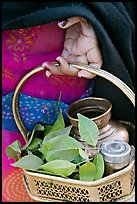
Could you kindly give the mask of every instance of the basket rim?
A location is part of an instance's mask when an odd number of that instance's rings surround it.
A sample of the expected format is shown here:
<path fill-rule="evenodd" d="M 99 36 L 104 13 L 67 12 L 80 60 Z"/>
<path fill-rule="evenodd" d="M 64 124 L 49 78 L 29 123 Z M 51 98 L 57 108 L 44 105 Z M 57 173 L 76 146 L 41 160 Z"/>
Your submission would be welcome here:
<path fill-rule="evenodd" d="M 129 164 L 128 166 L 121 170 L 119 170 L 119 171 L 112 174 L 104 177 L 98 180 L 94 181 L 83 181 L 71 179 L 67 178 L 69 179 L 64 178 L 51 175 L 36 173 L 38 172 L 32 172 L 28 170 L 23 169 L 24 173 L 29 175 L 32 176 L 43 178 L 50 179 L 50 180 L 54 180 L 62 182 L 65 182 L 73 184 L 79 184 L 87 186 L 93 185 L 91 186 L 96 186 L 104 182 L 109 180 L 110 179 L 116 178 L 120 176 L 122 176 L 128 172 L 133 166 L 135 163 L 135 159 L 133 159 Z"/>

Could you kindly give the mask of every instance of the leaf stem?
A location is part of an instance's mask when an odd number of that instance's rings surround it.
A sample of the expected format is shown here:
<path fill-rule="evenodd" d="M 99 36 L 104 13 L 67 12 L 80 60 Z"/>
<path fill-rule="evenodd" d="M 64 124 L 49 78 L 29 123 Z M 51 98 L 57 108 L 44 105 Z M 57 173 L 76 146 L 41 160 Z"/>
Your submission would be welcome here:
<path fill-rule="evenodd" d="M 60 91 L 58 101 L 56 106 L 56 110 L 54 111 L 56 111 L 55 116 L 56 119 L 56 115 L 57 115 L 60 103 L 62 94 L 62 91 Z"/>
<path fill-rule="evenodd" d="M 82 161 L 83 162 L 79 162 L 78 164 L 75 165 L 79 165 L 78 166 L 85 162 L 93 160 L 93 158 L 90 158 L 90 159 Z"/>

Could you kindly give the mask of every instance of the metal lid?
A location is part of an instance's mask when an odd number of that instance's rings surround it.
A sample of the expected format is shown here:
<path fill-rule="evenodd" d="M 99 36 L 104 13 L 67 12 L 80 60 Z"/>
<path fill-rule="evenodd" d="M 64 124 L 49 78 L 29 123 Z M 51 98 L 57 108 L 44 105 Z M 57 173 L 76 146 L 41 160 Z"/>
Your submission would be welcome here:
<path fill-rule="evenodd" d="M 101 152 L 103 156 L 105 161 L 112 163 L 121 163 L 129 161 L 130 157 L 131 150 L 131 146 L 127 143 L 122 141 L 115 140 L 113 141 L 107 141 L 101 144 L 100 147 L 100 152 Z"/>

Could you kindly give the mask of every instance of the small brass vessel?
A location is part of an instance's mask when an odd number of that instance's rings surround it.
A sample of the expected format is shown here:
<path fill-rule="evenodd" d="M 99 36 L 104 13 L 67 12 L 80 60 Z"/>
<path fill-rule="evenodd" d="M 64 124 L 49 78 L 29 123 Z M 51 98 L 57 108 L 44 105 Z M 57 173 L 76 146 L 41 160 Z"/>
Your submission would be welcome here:
<path fill-rule="evenodd" d="M 98 146 L 105 141 L 110 140 L 118 140 L 123 141 L 128 143 L 129 141 L 129 134 L 127 129 L 126 126 L 119 121 L 111 118 L 112 103 L 108 100 L 103 98 L 89 97 L 87 98 L 81 99 L 76 101 L 70 105 L 67 111 L 67 114 L 69 118 L 70 122 L 73 126 L 71 134 L 74 137 L 84 145 L 87 149 L 89 153 L 89 154 L 93 154 L 94 151 L 90 150 L 93 149 L 90 145 L 86 145 L 79 133 L 78 126 L 78 120 L 77 113 L 80 113 L 85 116 L 89 118 L 96 123 L 97 126 L 99 131 L 98 142 L 97 146 Z"/>

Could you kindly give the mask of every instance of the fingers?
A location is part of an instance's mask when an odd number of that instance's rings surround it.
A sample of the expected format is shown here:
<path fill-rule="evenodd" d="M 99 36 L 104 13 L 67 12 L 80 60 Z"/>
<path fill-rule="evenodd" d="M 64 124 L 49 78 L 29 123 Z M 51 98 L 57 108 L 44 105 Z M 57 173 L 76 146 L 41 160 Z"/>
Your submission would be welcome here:
<path fill-rule="evenodd" d="M 78 77 L 83 77 L 89 79 L 91 79 L 95 77 L 96 75 L 89 72 L 85 70 L 80 70 L 78 73 Z M 100 65 L 97 63 L 90 63 L 89 66 L 91 66 L 93 68 L 100 68 Z"/>
<path fill-rule="evenodd" d="M 89 71 L 81 70 L 78 72 L 78 77 L 83 77 L 89 79 L 91 79 L 95 77 L 97 75 L 87 72 Z"/>
<path fill-rule="evenodd" d="M 102 57 L 99 47 L 95 46 L 94 48 L 90 50 L 87 54 L 87 58 L 90 63 L 89 65 L 94 68 L 101 68 L 101 67 L 103 63 Z M 80 77 L 83 77 L 89 79 L 91 79 L 95 77 L 96 75 L 91 73 L 84 70 L 80 70 L 78 73 L 79 78 Z"/>
<path fill-rule="evenodd" d="M 68 20 L 60 21 L 58 22 L 58 26 L 63 29 L 65 29 L 81 21 L 83 19 L 80 17 L 72 17 L 70 18 L 66 19 Z"/>
<path fill-rule="evenodd" d="M 66 59 L 69 57 L 69 53 L 67 49 L 64 48 L 62 52 L 62 56 Z"/>
<path fill-rule="evenodd" d="M 86 55 L 80 55 L 76 57 L 75 62 L 78 62 L 84 64 L 88 64 L 89 63 Z"/>
<path fill-rule="evenodd" d="M 68 64 L 68 62 L 61 56 L 59 57 L 57 57 L 57 61 L 59 62 L 59 66 L 55 66 L 53 63 L 49 62 L 45 62 L 42 64 L 42 68 L 43 67 L 47 69 L 46 72 L 46 76 L 48 77 L 52 75 L 52 74 L 57 75 L 64 75 L 73 76 L 77 76 L 78 70 L 72 66 Z"/>
<path fill-rule="evenodd" d="M 72 26 L 73 25 L 77 23 L 80 23 L 82 28 L 82 32 L 84 36 L 85 35 L 89 37 L 94 36 L 95 36 L 95 32 L 91 25 L 87 23 L 89 22 L 85 21 L 87 20 L 81 17 L 72 17 L 70 18 L 66 19 L 68 20 L 60 21 L 58 22 L 58 26 L 63 29 L 65 29 Z"/>
<path fill-rule="evenodd" d="M 92 47 L 91 45 L 90 49 L 88 49 L 87 54 L 87 59 L 89 63 L 95 63 L 97 66 L 97 68 L 101 68 L 101 67 L 103 63 L 101 52 L 99 46 L 97 37 L 95 32 L 91 25 L 89 24 L 85 21 L 81 21 L 81 26 L 83 35 L 87 36 L 89 40 L 85 41 L 85 43 L 84 42 L 83 40 L 83 44 L 84 44 L 88 43 L 89 45 L 91 42 Z M 86 47 L 88 47 L 87 44 Z M 90 39 L 90 43 L 89 42 Z"/>
<path fill-rule="evenodd" d="M 65 39 L 64 44 L 64 49 L 68 51 L 69 55 L 70 54 L 72 49 L 74 45 L 74 40 L 69 38 L 70 39 Z"/>
<path fill-rule="evenodd" d="M 44 62 L 42 65 L 42 67 L 46 68 L 46 76 L 49 77 L 53 74 L 56 75 L 62 75 L 64 74 L 60 71 L 59 67 L 55 66 L 53 63 L 49 62 Z"/>
<path fill-rule="evenodd" d="M 98 42 L 95 31 L 92 27 L 86 20 L 81 17 L 73 17 L 69 18 L 65 21 L 58 22 L 58 26 L 63 29 L 69 28 L 66 31 L 64 46 L 63 53 L 62 51 L 62 56 L 57 57 L 57 61 L 59 62 L 59 66 L 58 67 L 53 64 L 54 63 L 47 62 L 43 63 L 43 67 L 44 65 L 47 69 L 46 74 L 49 78 L 52 74 L 61 75 L 65 75 L 82 77 L 86 78 L 91 79 L 96 76 L 95 75 L 95 74 L 90 73 L 87 71 L 83 70 L 79 70 L 75 68 L 69 64 L 67 63 L 80 62 L 78 63 L 89 64 L 93 66 L 91 67 L 101 68 L 103 62 L 101 52 L 99 48 Z"/>
<path fill-rule="evenodd" d="M 89 72 L 85 70 L 80 70 L 80 71 L 72 66 L 68 64 L 68 63 L 64 58 L 60 56 L 61 57 L 57 57 L 57 61 L 59 62 L 60 66 L 56 66 L 50 62 L 44 62 L 42 65 L 42 67 L 49 69 L 47 70 L 46 71 L 46 76 L 49 77 L 53 74 L 58 75 L 63 75 L 74 76 L 83 77 L 89 79 L 91 79 L 95 77 L 96 75 Z M 100 65 L 97 63 L 90 63 L 90 66 L 93 68 L 100 68 Z M 85 56 L 81 56 L 81 63 L 87 64 L 85 62 Z"/>
<path fill-rule="evenodd" d="M 92 37 L 96 38 L 96 35 L 94 30 L 92 26 L 91 27 L 91 23 L 90 25 L 87 21 L 84 20 L 81 20 L 80 22 L 81 24 L 82 34 L 88 37 Z"/>
<path fill-rule="evenodd" d="M 67 59 L 65 59 L 61 56 L 59 57 L 57 57 L 57 61 L 58 61 L 60 65 L 60 69 L 63 74 L 66 75 L 73 76 L 77 76 L 78 70 L 72 66 L 68 64 L 69 63 L 65 60 Z M 71 59 L 70 60 L 71 62 Z M 72 60 L 73 62 L 73 59 Z"/>
<path fill-rule="evenodd" d="M 46 70 L 46 76 L 49 77 L 53 74 L 48 70 Z"/>
<path fill-rule="evenodd" d="M 101 68 L 101 67 L 103 63 L 101 52 L 98 46 L 95 46 L 93 49 L 89 50 L 87 54 L 87 58 L 90 63 L 94 63 L 97 64 L 97 68 Z"/>

